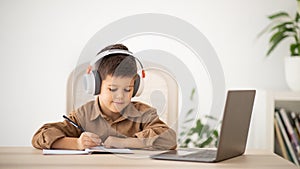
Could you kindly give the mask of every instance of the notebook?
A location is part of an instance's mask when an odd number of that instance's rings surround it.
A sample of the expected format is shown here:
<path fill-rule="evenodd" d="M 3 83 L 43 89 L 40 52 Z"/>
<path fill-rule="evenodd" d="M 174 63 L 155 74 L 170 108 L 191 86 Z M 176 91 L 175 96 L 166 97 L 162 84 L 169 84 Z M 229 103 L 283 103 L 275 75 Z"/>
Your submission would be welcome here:
<path fill-rule="evenodd" d="M 185 161 L 204 162 L 217 162 L 239 156 L 244 154 L 246 145 L 251 116 L 253 108 L 254 101 L 256 90 L 230 90 L 227 92 L 227 96 L 223 116 L 218 145 L 216 149 L 203 149 L 199 148 L 193 149 L 183 148 L 175 150 L 170 150 L 166 152 L 150 156 L 152 159 L 167 160 Z"/>
<path fill-rule="evenodd" d="M 89 154 L 104 154 L 108 153 L 121 154 L 130 154 L 134 153 L 129 149 L 123 148 L 106 148 L 102 146 L 96 146 L 98 147 L 94 147 L 88 148 L 84 150 L 70 150 L 52 149 L 43 149 L 43 154 L 46 155 L 76 155 Z"/>

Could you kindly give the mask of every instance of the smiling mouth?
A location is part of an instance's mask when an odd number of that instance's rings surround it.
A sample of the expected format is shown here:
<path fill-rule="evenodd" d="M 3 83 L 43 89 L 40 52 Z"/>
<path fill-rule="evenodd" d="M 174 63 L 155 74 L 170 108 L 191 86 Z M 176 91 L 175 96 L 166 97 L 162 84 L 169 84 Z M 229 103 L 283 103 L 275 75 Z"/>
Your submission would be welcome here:
<path fill-rule="evenodd" d="M 124 104 L 124 102 L 113 101 L 115 102 L 112 103 L 119 104 Z"/>

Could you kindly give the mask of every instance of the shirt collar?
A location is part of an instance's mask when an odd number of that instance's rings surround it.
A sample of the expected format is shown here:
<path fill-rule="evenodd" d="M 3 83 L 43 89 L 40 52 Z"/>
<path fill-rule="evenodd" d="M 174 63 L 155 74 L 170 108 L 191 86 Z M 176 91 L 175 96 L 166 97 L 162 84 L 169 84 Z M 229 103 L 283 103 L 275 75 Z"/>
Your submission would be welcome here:
<path fill-rule="evenodd" d="M 137 109 L 136 106 L 137 102 L 130 102 L 132 103 L 128 103 L 130 104 L 125 108 L 124 109 L 122 112 L 122 116 L 126 118 L 131 117 L 138 117 L 142 116 L 142 112 Z"/>
<path fill-rule="evenodd" d="M 94 105 L 92 111 L 90 112 L 91 114 L 90 119 L 91 121 L 96 119 L 98 116 L 102 116 L 103 118 L 104 114 L 101 112 L 100 107 L 99 100 L 98 96 L 99 97 L 98 95 L 94 101 Z"/>

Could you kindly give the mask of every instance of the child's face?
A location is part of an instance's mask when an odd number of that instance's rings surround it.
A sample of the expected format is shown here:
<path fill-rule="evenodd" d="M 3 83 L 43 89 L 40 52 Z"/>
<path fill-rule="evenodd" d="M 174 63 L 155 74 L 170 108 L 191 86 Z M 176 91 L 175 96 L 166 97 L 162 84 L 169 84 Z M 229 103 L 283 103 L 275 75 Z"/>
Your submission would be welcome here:
<path fill-rule="evenodd" d="M 102 111 L 106 112 L 110 111 L 108 112 L 118 113 L 128 105 L 131 101 L 132 96 L 134 87 L 134 79 L 130 77 L 117 77 L 108 75 L 105 80 L 102 81 L 101 90 L 99 97 L 99 100 L 101 105 Z"/>

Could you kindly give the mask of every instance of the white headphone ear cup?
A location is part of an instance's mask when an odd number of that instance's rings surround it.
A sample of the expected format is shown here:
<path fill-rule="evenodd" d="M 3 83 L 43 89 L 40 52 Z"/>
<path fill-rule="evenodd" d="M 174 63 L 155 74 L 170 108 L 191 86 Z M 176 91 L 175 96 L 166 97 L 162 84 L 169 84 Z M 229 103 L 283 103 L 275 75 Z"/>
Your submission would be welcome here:
<path fill-rule="evenodd" d="M 100 94 L 101 84 L 101 79 L 97 71 L 98 70 L 94 70 L 89 73 L 84 75 L 84 90 L 85 90 L 87 94 L 91 94 L 96 95 Z"/>
<path fill-rule="evenodd" d="M 101 78 L 97 70 L 93 70 L 92 72 L 94 76 L 94 93 L 92 94 L 96 95 L 100 94 L 101 86 L 102 83 Z"/>
<path fill-rule="evenodd" d="M 140 80 L 137 92 L 136 93 L 134 96 L 135 97 L 137 97 L 141 95 L 143 91 L 144 87 L 144 77 L 143 79 L 140 75 Z"/>
<path fill-rule="evenodd" d="M 83 81 L 84 89 L 87 94 L 94 94 L 95 92 L 95 80 L 94 76 L 92 72 L 89 73 L 84 75 Z"/>

